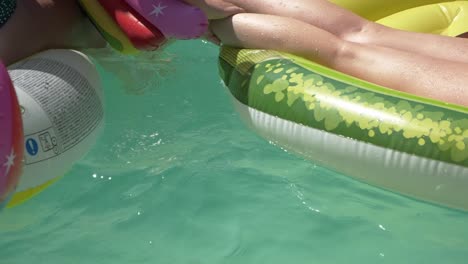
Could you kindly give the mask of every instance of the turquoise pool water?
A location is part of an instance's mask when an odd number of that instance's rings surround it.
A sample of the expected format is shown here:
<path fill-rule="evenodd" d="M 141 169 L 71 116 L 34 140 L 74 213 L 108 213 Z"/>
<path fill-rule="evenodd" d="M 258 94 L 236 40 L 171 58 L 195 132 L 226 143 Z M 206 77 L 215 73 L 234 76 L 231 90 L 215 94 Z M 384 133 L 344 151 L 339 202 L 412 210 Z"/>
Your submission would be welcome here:
<path fill-rule="evenodd" d="M 468 214 L 416 201 L 360 183 L 285 152 L 254 134 L 244 126 L 232 106 L 230 97 L 217 76 L 217 49 L 211 45 L 194 41 L 176 43 L 168 49 L 174 59 L 162 74 L 155 74 L 151 81 L 152 87 L 142 95 L 129 94 L 126 90 L 142 90 L 138 86 L 125 88 L 111 74 L 104 74 L 106 99 L 106 128 L 103 135 L 88 155 L 77 163 L 66 177 L 34 199 L 23 205 L 3 212 L 0 216 L 0 264 L 28 264 L 97 263 L 101 264 L 146 263 L 202 264 L 215 263 L 364 263 L 466 263 L 468 256 Z"/>

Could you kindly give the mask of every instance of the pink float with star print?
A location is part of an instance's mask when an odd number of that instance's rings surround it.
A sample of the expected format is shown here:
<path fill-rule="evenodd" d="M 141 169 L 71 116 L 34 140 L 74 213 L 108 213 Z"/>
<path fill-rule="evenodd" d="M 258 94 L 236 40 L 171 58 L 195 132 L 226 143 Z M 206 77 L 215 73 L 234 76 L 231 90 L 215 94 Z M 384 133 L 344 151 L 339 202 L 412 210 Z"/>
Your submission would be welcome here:
<path fill-rule="evenodd" d="M 16 186 L 18 183 L 21 173 L 23 154 L 23 131 L 20 108 L 18 102 L 14 88 L 4 65 L 0 62 L 0 209 L 4 206 L 15 190 Z"/>
<path fill-rule="evenodd" d="M 207 31 L 208 25 L 208 19 L 199 8 L 189 5 L 184 2 L 177 0 L 125 0 L 132 8 L 163 33 L 166 38 L 187 39 L 191 39 L 201 37 Z"/>

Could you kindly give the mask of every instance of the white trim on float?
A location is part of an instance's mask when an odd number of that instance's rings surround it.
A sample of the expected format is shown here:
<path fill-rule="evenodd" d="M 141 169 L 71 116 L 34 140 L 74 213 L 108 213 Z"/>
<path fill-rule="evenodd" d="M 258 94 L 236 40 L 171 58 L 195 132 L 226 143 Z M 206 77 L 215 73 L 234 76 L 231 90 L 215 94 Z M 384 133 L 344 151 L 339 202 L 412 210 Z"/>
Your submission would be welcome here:
<path fill-rule="evenodd" d="M 418 199 L 462 210 L 468 210 L 468 168 L 454 164 L 434 160 L 378 146 L 317 129 L 276 117 L 245 105 L 231 95 L 235 106 L 243 121 L 262 136 L 291 152 L 296 153 L 318 164 L 372 185 Z"/>

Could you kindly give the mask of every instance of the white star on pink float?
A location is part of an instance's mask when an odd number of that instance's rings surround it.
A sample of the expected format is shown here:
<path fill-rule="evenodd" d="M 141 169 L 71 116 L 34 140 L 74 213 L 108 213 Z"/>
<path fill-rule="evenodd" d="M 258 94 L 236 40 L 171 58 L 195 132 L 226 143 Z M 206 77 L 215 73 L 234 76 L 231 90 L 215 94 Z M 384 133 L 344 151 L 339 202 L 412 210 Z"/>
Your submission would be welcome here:
<path fill-rule="evenodd" d="M 14 161 L 16 157 L 15 152 L 14 154 L 14 150 L 12 147 L 10 154 L 7 156 L 5 156 L 6 160 L 6 161 L 3 165 L 3 167 L 6 167 L 5 175 L 9 175 L 8 174 L 12 166 L 14 166 Z"/>
<path fill-rule="evenodd" d="M 153 5 L 153 11 L 148 15 L 153 16 L 154 14 L 157 18 L 160 15 L 164 15 L 163 10 L 168 7 L 167 6 L 163 6 L 160 2 L 157 6 L 155 5 Z"/>

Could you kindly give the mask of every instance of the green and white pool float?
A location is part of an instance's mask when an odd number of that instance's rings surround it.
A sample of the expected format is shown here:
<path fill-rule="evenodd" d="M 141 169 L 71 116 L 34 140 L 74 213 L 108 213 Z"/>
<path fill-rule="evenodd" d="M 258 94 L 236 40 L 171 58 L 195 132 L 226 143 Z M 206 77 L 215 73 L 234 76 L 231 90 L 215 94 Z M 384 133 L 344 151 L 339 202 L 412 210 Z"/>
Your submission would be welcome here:
<path fill-rule="evenodd" d="M 252 50 L 223 47 L 220 56 L 220 74 L 234 98 L 235 104 L 243 119 L 259 134 L 279 145 L 334 170 L 373 185 L 423 200 L 459 209 L 468 210 L 468 108 L 408 94 L 366 82 L 289 54 L 268 50 Z M 458 23 L 467 20 L 467 15 L 460 16 L 468 7 L 468 2 L 458 1 L 445 4 L 432 5 L 404 11 L 408 14 L 394 14 L 399 19 L 384 18 L 390 23 L 400 23 L 402 19 L 416 12 L 429 14 L 442 8 L 448 10 L 443 19 L 453 18 L 444 29 L 438 28 L 433 30 L 441 34 L 462 33 Z M 463 26 L 468 30 L 468 23 Z"/>

